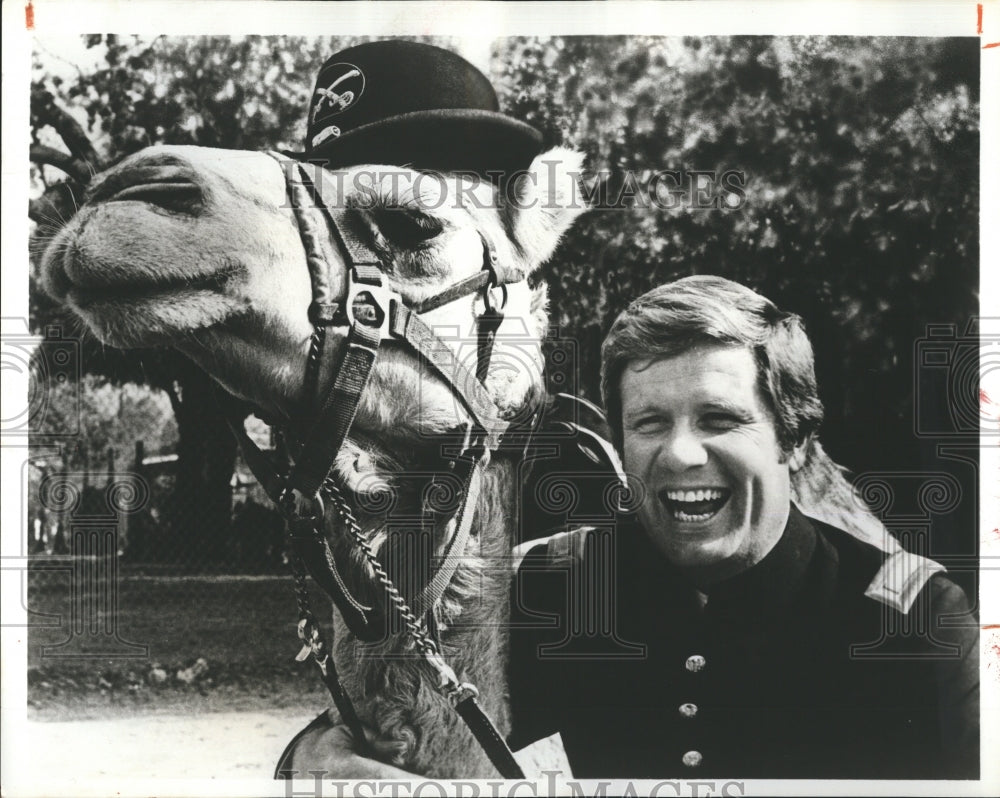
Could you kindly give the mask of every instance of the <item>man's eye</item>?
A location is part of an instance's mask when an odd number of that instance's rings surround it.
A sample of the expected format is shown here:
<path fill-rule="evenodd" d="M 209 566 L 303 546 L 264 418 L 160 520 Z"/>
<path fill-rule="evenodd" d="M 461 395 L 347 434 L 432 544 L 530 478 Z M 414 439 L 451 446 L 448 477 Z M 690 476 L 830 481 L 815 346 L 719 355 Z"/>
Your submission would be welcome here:
<path fill-rule="evenodd" d="M 664 419 L 654 416 L 649 417 L 643 417 L 630 422 L 629 427 L 632 431 L 641 432 L 651 431 L 662 427 Z"/>
<path fill-rule="evenodd" d="M 742 421 L 737 417 L 729 414 L 721 413 L 713 413 L 703 416 L 702 420 L 705 427 L 714 430 L 726 430 L 731 429 L 739 425 Z"/>

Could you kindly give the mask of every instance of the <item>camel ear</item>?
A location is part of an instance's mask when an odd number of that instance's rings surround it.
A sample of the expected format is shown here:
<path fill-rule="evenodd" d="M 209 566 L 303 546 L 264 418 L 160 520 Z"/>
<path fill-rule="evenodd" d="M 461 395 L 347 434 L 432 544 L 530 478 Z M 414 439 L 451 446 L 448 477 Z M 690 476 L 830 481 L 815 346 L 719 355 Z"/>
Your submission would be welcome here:
<path fill-rule="evenodd" d="M 537 156 L 528 170 L 517 177 L 506 190 L 509 229 L 529 271 L 535 269 L 552 255 L 560 238 L 587 206 L 580 187 L 583 165 L 583 154 L 566 148 L 555 148 Z"/>

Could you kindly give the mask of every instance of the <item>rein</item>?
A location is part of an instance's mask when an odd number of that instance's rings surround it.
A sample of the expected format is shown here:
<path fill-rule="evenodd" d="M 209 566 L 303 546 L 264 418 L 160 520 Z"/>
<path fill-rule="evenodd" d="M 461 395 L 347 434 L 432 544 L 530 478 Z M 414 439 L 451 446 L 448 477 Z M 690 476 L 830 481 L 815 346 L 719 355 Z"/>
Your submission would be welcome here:
<path fill-rule="evenodd" d="M 299 615 L 298 633 L 303 645 L 296 659 L 314 658 L 342 718 L 363 750 L 368 748 L 361 721 L 336 672 L 330 650 L 310 607 L 305 577 L 307 571 L 334 602 L 351 631 L 363 641 L 379 640 L 386 628 L 377 608 L 360 603 L 351 593 L 340 574 L 323 527 L 327 501 L 332 505 L 343 529 L 375 575 L 384 592 L 387 607 L 401 618 L 408 636 L 436 677 L 438 690 L 450 700 L 502 777 L 524 778 L 505 741 L 477 701 L 478 691 L 473 684 L 462 682 L 442 657 L 434 635 L 434 611 L 458 566 L 468 541 L 484 471 L 508 427 L 484 386 L 496 331 L 503 320 L 507 284 L 522 279 L 502 272 L 493 243 L 480 231 L 483 248 L 482 269 L 431 297 L 409 306 L 388 284 L 380 258 L 364 242 L 350 214 L 324 201 L 320 185 L 311 181 L 303 165 L 284 156 L 270 153 L 282 167 L 314 288 L 308 317 L 314 326 L 307 363 L 307 394 L 316 397 L 313 423 L 293 461 L 276 468 L 240 426 L 231 425 L 248 466 L 284 516 L 293 551 L 292 564 Z M 350 432 L 360 399 L 385 341 L 407 346 L 442 379 L 470 417 L 448 466 L 463 486 L 461 509 L 446 523 L 446 541 L 442 563 L 414 599 L 412 609 L 379 561 L 332 473 L 333 465 Z M 487 311 L 477 318 L 477 361 L 474 375 L 459 361 L 450 347 L 420 318 L 421 314 L 480 291 Z M 348 328 L 339 363 L 327 343 L 329 328 Z M 335 375 L 328 393 L 321 395 L 320 376 L 331 372 Z M 309 206 L 322 212 L 326 224 L 319 228 L 306 210 Z M 335 270 L 332 255 L 343 255 L 343 270 Z M 501 288 L 502 302 L 494 303 L 493 289 Z M 338 252 L 323 249 L 331 239 Z"/>

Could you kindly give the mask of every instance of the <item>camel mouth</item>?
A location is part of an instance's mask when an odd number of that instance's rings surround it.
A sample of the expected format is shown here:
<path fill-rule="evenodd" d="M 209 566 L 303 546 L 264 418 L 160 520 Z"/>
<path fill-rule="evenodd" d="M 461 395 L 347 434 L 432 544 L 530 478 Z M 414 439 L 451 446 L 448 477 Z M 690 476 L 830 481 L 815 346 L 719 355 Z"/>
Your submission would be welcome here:
<path fill-rule="evenodd" d="M 118 307 L 136 305 L 156 300 L 160 300 L 169 295 L 178 296 L 206 292 L 217 293 L 230 281 L 237 271 L 236 267 L 230 266 L 213 273 L 179 280 L 172 280 L 116 283 L 104 281 L 89 282 L 66 277 L 65 299 L 74 307 L 82 311 L 95 311 L 101 308 L 108 310 Z"/>

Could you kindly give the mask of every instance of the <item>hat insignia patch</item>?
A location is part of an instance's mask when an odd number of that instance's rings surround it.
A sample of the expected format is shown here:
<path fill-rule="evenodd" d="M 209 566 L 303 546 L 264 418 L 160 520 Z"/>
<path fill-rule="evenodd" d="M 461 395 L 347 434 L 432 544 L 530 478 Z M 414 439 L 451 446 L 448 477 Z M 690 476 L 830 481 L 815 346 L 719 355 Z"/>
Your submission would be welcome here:
<path fill-rule="evenodd" d="M 319 116 L 330 117 L 338 115 L 352 106 L 361 97 L 365 87 L 365 77 L 361 70 L 353 64 L 337 63 L 328 68 L 339 75 L 327 84 L 325 88 L 318 85 L 315 92 L 311 121 L 314 125 Z"/>

